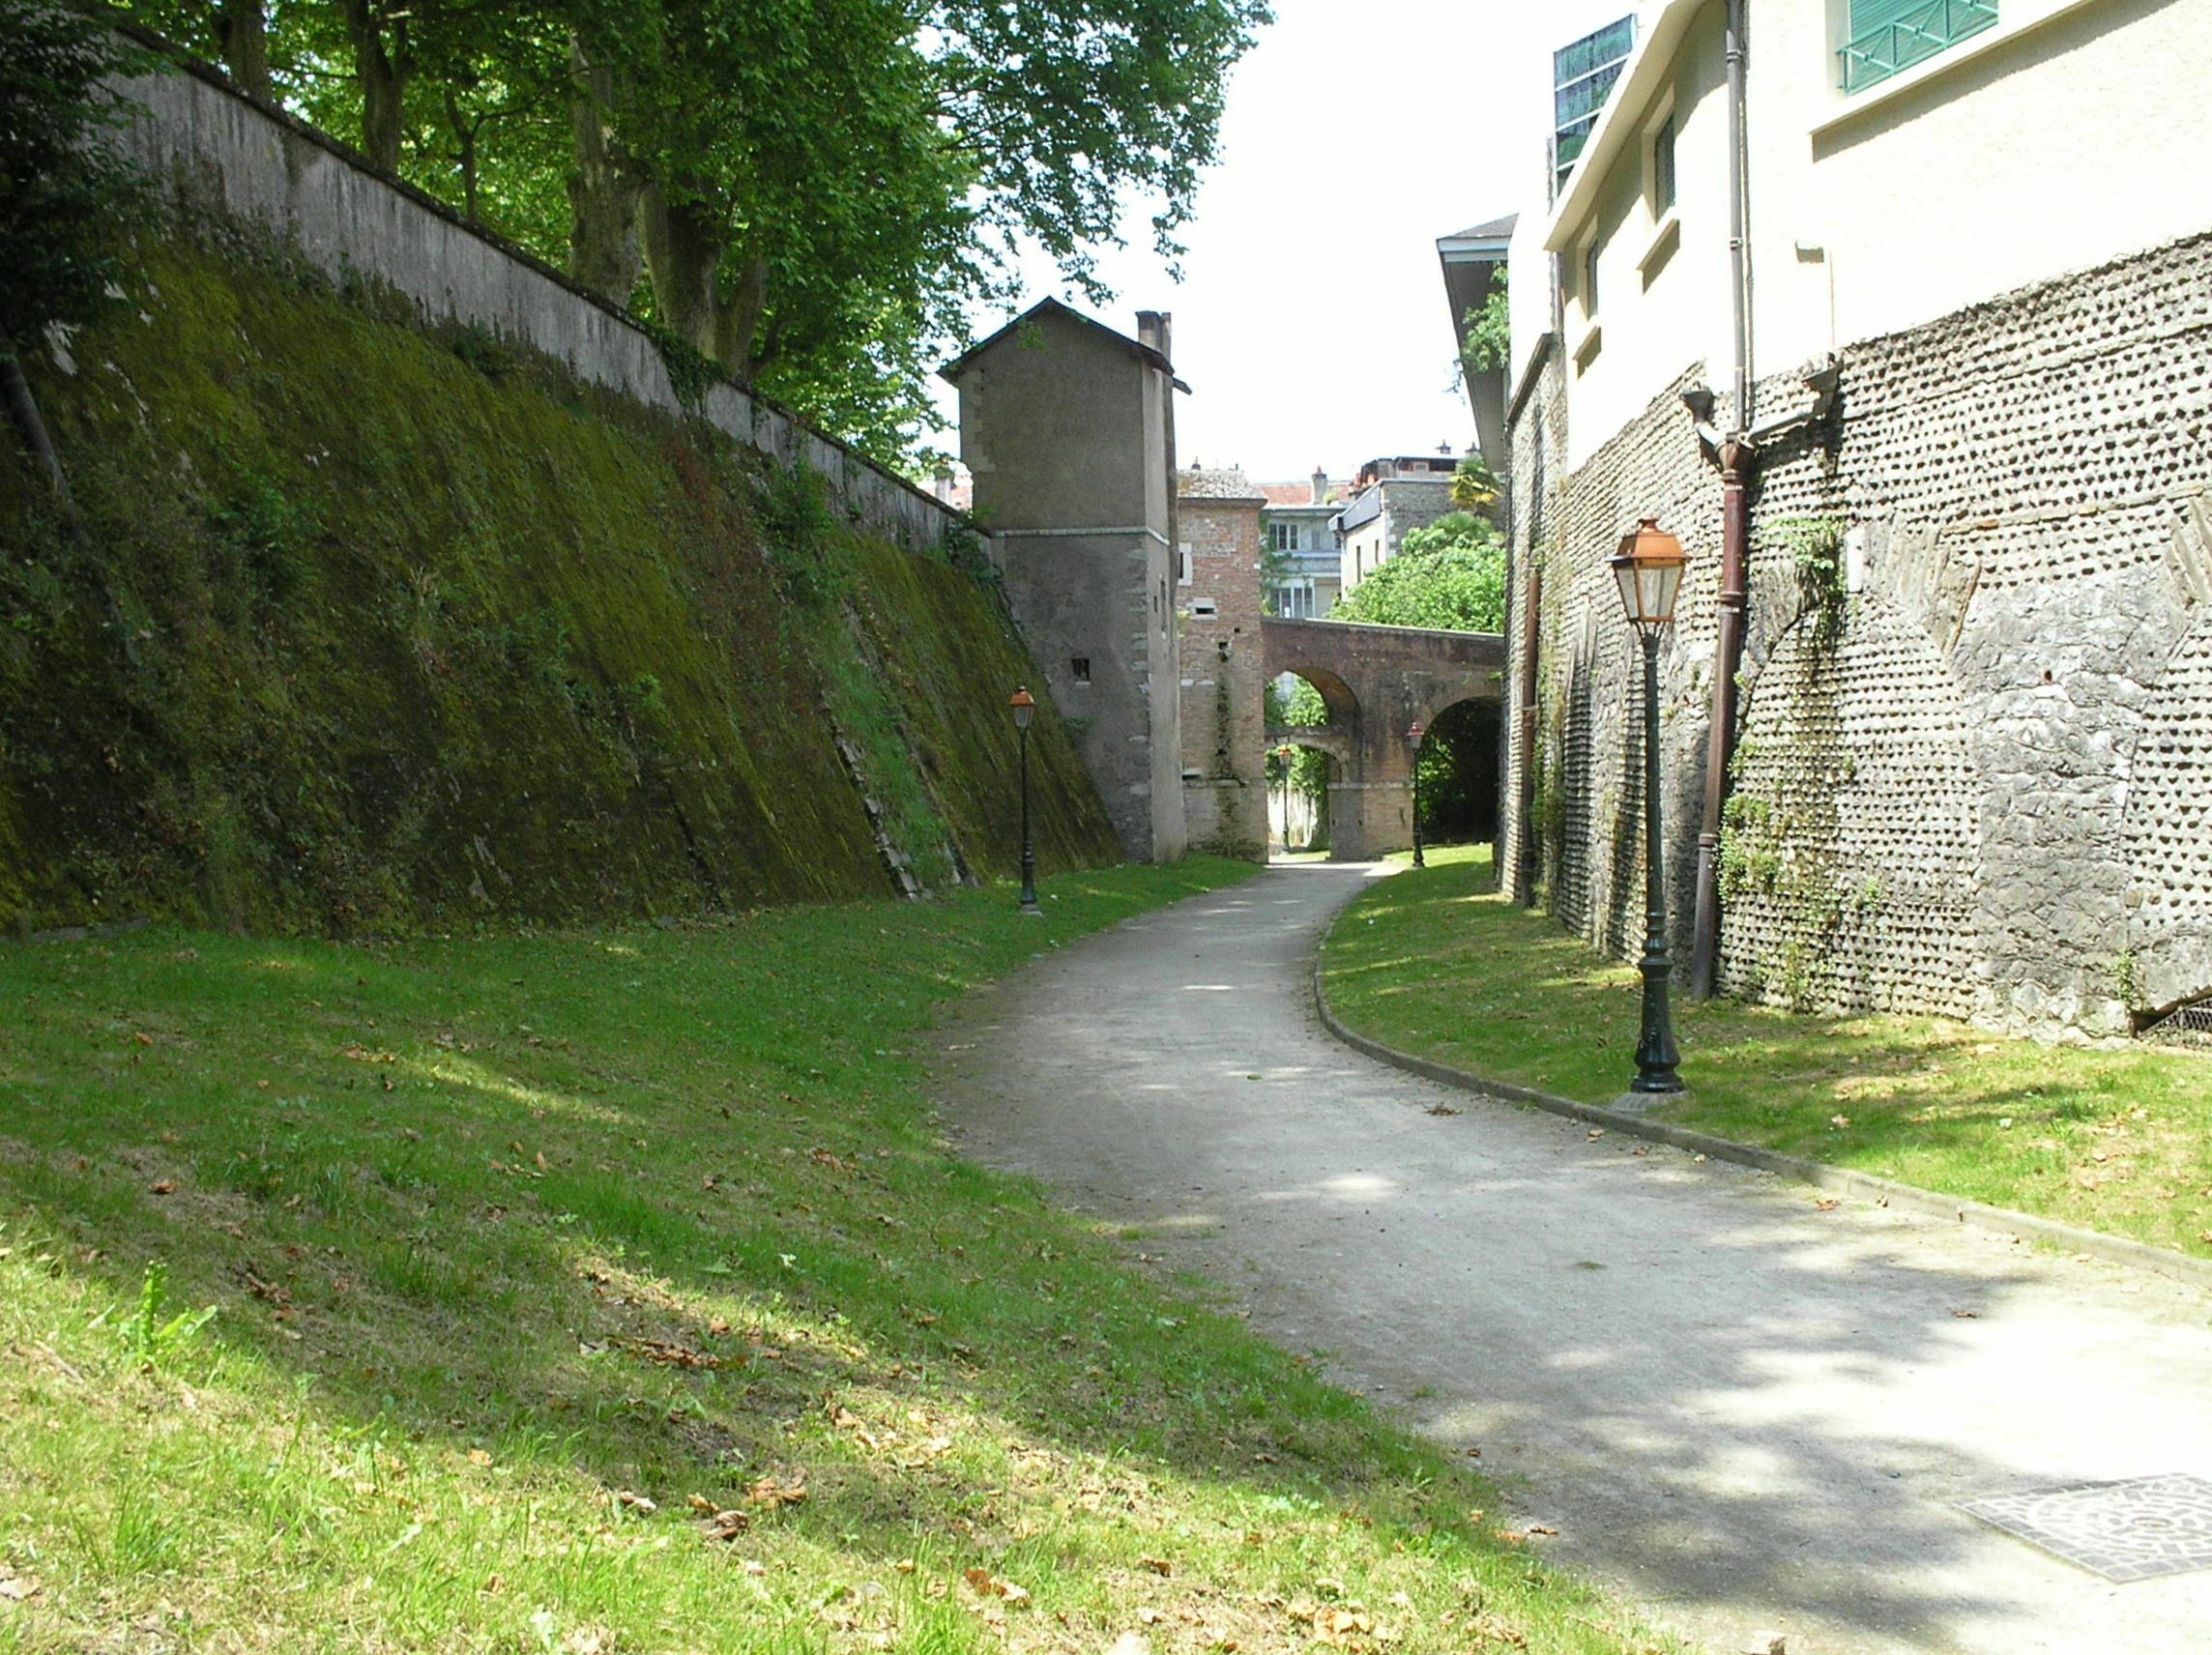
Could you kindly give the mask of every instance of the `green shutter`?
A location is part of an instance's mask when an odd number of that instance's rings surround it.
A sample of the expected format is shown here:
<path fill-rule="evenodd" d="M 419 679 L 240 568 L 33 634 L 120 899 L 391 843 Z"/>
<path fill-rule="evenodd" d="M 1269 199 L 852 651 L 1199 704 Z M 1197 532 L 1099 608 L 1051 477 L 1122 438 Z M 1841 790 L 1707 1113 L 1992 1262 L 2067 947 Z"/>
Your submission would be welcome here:
<path fill-rule="evenodd" d="M 1908 14 L 1927 9 L 1930 0 L 1850 0 L 1850 35 L 1854 40 L 1872 30 L 1896 22 Z"/>

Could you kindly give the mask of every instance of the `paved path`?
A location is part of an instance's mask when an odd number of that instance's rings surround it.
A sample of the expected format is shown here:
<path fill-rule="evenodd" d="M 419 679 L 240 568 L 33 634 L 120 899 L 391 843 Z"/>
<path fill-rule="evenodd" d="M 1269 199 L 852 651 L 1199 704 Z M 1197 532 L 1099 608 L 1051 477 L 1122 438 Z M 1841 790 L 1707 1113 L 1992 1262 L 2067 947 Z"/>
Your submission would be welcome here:
<path fill-rule="evenodd" d="M 1327 1350 L 1329 1371 L 1453 1445 L 1480 1445 L 1482 1466 L 1508 1485 L 1519 1516 L 1561 1530 L 1546 1551 L 1624 1587 L 1658 1618 L 1724 1652 L 1749 1648 L 1754 1632 L 1786 1631 L 1790 1655 L 2204 1655 L 2212 1650 L 2212 1571 L 2115 1586 L 1980 1525 L 1950 1501 L 2063 1483 L 2185 1472 L 2212 1478 L 2212 1294 L 2115 1265 L 2037 1255 L 1998 1237 L 1851 1203 L 1822 1214 L 1803 1188 L 1438 1087 L 1353 1055 L 1319 1029 L 1305 973 L 1324 922 L 1377 869 L 1287 866 L 1044 956 L 1023 976 L 969 1002 L 941 1044 L 946 1113 L 972 1154 L 1042 1176 L 1072 1205 L 1149 1228 L 1145 1247 L 1226 1282 L 1252 1308 L 1254 1325 L 1290 1349 Z"/>

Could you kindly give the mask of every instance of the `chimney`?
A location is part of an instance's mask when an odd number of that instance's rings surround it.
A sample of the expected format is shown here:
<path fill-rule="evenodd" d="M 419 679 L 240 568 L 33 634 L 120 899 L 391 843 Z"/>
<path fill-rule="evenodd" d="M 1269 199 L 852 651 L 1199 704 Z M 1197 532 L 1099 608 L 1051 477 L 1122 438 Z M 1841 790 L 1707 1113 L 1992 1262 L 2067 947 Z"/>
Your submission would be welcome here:
<path fill-rule="evenodd" d="M 1326 473 L 1317 465 L 1311 476 L 1311 505 L 1321 505 L 1325 503 L 1328 484 Z"/>
<path fill-rule="evenodd" d="M 1172 364 L 1172 312 L 1139 311 L 1137 317 L 1139 342 L 1155 351 Z"/>

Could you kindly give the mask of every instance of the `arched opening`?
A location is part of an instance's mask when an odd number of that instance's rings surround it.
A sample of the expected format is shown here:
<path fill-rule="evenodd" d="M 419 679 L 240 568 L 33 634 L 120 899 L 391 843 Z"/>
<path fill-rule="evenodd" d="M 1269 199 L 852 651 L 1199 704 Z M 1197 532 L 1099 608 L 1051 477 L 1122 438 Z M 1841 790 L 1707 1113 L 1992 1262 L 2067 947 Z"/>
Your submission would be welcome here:
<path fill-rule="evenodd" d="M 1438 713 L 1428 725 L 1417 762 L 1419 822 L 1423 839 L 1433 845 L 1495 841 L 1499 827 L 1500 704 L 1497 699 L 1470 699 L 1452 704 Z"/>
<path fill-rule="evenodd" d="M 1324 670 L 1290 669 L 1268 682 L 1265 690 L 1267 749 L 1264 775 L 1268 789 L 1269 857 L 1327 853 L 1330 847 L 1329 787 L 1342 778 L 1342 767 L 1355 734 L 1358 702 L 1342 679 Z"/>

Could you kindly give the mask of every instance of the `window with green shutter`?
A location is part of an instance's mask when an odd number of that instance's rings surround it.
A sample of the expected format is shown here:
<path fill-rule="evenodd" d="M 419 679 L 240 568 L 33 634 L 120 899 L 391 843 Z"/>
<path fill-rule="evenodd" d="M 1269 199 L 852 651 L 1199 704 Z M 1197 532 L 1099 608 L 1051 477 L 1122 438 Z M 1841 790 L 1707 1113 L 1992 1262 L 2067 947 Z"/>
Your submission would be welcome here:
<path fill-rule="evenodd" d="M 1840 49 L 1842 86 L 1853 92 L 1874 84 L 1995 24 L 1997 18 L 1996 0 L 1849 0 L 1849 42 Z"/>

